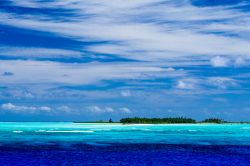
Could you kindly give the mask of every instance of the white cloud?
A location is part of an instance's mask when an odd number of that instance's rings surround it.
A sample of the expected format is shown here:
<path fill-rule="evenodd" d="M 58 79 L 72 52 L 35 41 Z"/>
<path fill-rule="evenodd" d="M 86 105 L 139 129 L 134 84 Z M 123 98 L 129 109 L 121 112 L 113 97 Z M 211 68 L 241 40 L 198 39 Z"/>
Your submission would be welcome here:
<path fill-rule="evenodd" d="M 2 104 L 1 108 L 4 109 L 8 110 L 12 110 L 16 109 L 16 106 L 11 103 L 5 103 L 7 104 Z"/>
<path fill-rule="evenodd" d="M 171 72 L 175 71 L 175 69 L 171 67 L 170 67 L 166 69 L 166 71 Z"/>
<path fill-rule="evenodd" d="M 34 48 L 4 46 L 0 47 L 0 55 L 6 55 L 13 59 L 17 58 L 32 59 L 54 58 L 62 60 L 66 58 L 80 58 L 84 61 L 99 53 L 106 62 L 77 63 L 61 63 L 45 61 L 0 60 L 0 73 L 10 72 L 15 74 L 5 78 L 0 74 L 1 87 L 8 87 L 0 93 L 0 97 L 5 95 L 6 99 L 19 99 L 21 95 L 28 98 L 50 99 L 48 98 L 67 100 L 64 96 L 80 99 L 87 99 L 93 101 L 102 101 L 97 99 L 105 99 L 130 100 L 131 94 L 139 104 L 138 91 L 120 90 L 127 89 L 133 86 L 141 92 L 140 97 L 145 99 L 145 93 L 155 95 L 159 88 L 173 98 L 182 93 L 198 93 L 203 95 L 216 90 L 225 93 L 227 88 L 238 86 L 238 81 L 225 76 L 218 70 L 217 77 L 207 76 L 212 73 L 205 74 L 206 70 L 199 66 L 210 64 L 215 67 L 229 67 L 246 65 L 250 57 L 250 14 L 232 6 L 204 7 L 196 7 L 191 5 L 189 0 L 117 0 L 116 2 L 108 0 L 72 0 L 68 1 L 62 0 L 44 2 L 31 0 L 20 1 L 12 0 L 13 4 L 17 6 L 29 7 L 46 10 L 55 9 L 59 11 L 65 11 L 59 17 L 48 13 L 22 13 L 0 11 L 0 24 L 31 30 L 38 30 L 54 36 L 59 36 L 72 41 L 77 41 L 79 52 L 65 49 Z M 67 106 L 45 107 L 18 105 L 10 103 L 2 106 L 15 111 L 25 110 L 31 112 L 48 111 L 66 113 L 74 112 L 74 109 Z M 88 111 L 107 113 L 128 113 L 132 111 L 128 108 L 119 106 L 107 107 L 103 106 L 93 106 Z M 108 63 L 110 57 L 103 53 L 108 53 L 125 58 L 138 60 L 134 62 L 124 62 L 118 61 Z M 118 88 L 112 91 L 104 88 L 108 84 L 112 84 L 113 81 L 120 81 L 127 84 L 122 84 L 123 88 Z M 105 90 L 91 89 L 87 93 L 84 89 L 86 85 L 99 86 Z M 17 90 L 26 88 L 30 91 L 26 93 Z M 241 75 L 241 79 L 246 79 L 247 75 Z M 89 52 L 89 54 L 82 56 L 82 52 Z M 168 85 L 174 82 L 173 89 Z M 180 71 L 178 67 L 182 67 L 186 70 Z M 61 48 L 65 46 L 57 43 Z M 160 86 L 155 88 L 149 85 Z M 62 89 L 68 87 L 73 89 Z"/>
<path fill-rule="evenodd" d="M 53 111 L 52 110 L 51 108 L 46 106 L 42 106 L 42 107 L 37 108 L 42 111 L 49 112 Z"/>
<path fill-rule="evenodd" d="M 91 106 L 86 109 L 90 110 L 92 112 L 97 113 L 101 113 L 105 110 L 102 109 L 98 106 Z"/>
<path fill-rule="evenodd" d="M 126 107 L 123 107 L 119 109 L 121 112 L 126 113 L 132 113 L 132 111 L 130 109 Z"/>
<path fill-rule="evenodd" d="M 87 107 L 88 110 L 93 113 L 121 113 L 119 112 L 126 113 L 132 113 L 132 112 L 129 108 L 125 107 L 123 107 L 115 109 L 111 107 L 103 107 L 95 106 L 94 106 Z"/>
<path fill-rule="evenodd" d="M 52 111 L 52 109 L 50 107 L 44 106 L 39 107 L 31 106 L 16 105 L 11 103 L 5 103 L 1 105 L 1 109 L 4 110 L 9 111 L 15 113 L 23 113 L 34 114 L 42 112 L 40 111 L 44 112 L 48 112 L 47 113 Z"/>
<path fill-rule="evenodd" d="M 61 113 L 70 114 L 79 114 L 79 111 L 74 110 L 70 107 L 66 105 L 62 105 L 52 108 L 53 107 L 43 106 L 32 106 L 22 105 L 18 105 L 11 103 L 3 103 L 0 108 L 4 111 L 8 111 L 13 113 L 28 114 L 35 114 L 46 113 L 51 115 L 54 114 L 63 114 Z"/>
<path fill-rule="evenodd" d="M 60 49 L 52 49 L 46 48 L 24 47 L 0 47 L 1 53 L 0 51 L 0 55 L 10 57 L 17 57 L 34 58 L 65 58 L 69 57 L 80 58 L 82 53 L 75 51 Z"/>
<path fill-rule="evenodd" d="M 185 78 L 187 79 L 182 79 L 177 81 L 177 83 L 176 88 L 181 89 L 188 89 L 186 90 L 196 89 L 198 85 L 196 84 L 198 84 L 198 80 L 197 79 L 189 78 L 191 79 Z"/>
<path fill-rule="evenodd" d="M 106 107 L 102 108 L 98 106 L 91 106 L 87 108 L 89 109 L 88 110 L 94 113 L 110 113 L 114 112 L 114 109 L 110 107 Z"/>
<path fill-rule="evenodd" d="M 249 24 L 250 14 L 236 9 L 220 6 L 203 8 L 192 6 L 189 1 L 185 0 L 178 1 L 148 0 L 122 1 L 114 2 L 107 0 L 98 0 L 88 1 L 75 0 L 67 2 L 62 1 L 50 2 L 29 1 L 24 3 L 19 3 L 15 0 L 16 5 L 38 8 L 52 8 L 72 11 L 73 15 L 68 16 L 61 20 L 54 17 L 54 15 L 35 15 L 25 14 L 19 15 L 11 13 L 0 12 L 0 21 L 2 24 L 31 29 L 54 33 L 58 35 L 64 36 L 83 41 L 112 41 L 108 44 L 96 45 L 89 46 L 88 50 L 100 53 L 111 53 L 133 59 L 153 61 L 157 61 L 194 55 L 192 59 L 203 58 L 207 59 L 207 56 L 226 55 L 238 56 L 239 54 L 249 59 L 250 51 L 249 47 L 250 43 L 249 38 L 241 37 L 250 34 Z M 227 32 L 233 30 L 236 35 L 227 35 Z M 218 29 L 224 33 L 216 34 Z M 86 47 L 82 49 L 86 52 Z"/>
<path fill-rule="evenodd" d="M 105 112 L 109 112 L 110 113 L 114 112 L 114 109 L 110 107 L 106 107 L 104 108 Z"/>
<path fill-rule="evenodd" d="M 53 84 L 85 85 L 89 84 L 98 83 L 104 80 L 109 80 L 140 79 L 144 79 L 160 77 L 173 77 L 183 75 L 185 75 L 185 71 L 167 72 L 166 69 L 156 64 L 134 63 L 132 64 L 124 62 L 125 63 L 98 63 L 72 64 L 62 63 L 43 61 L 24 61 L 20 60 L 10 61 L 4 60 L 6 61 L 0 61 L 0 71 L 10 71 L 16 74 L 10 77 L 6 77 L 0 76 L 0 80 L 3 85 L 16 84 L 21 85 L 38 84 L 42 84 L 46 85 Z"/>
<path fill-rule="evenodd" d="M 110 113 L 114 112 L 114 109 L 110 107 L 106 107 L 102 108 L 98 106 L 92 106 L 87 108 L 92 112 L 97 113 Z"/>
<path fill-rule="evenodd" d="M 211 58 L 210 62 L 213 67 L 233 67 L 231 66 L 239 67 L 243 66 L 247 64 L 247 60 L 243 57 L 242 56 L 234 57 L 217 56 L 212 58 Z"/>
<path fill-rule="evenodd" d="M 237 81 L 231 78 L 223 77 L 210 77 L 207 81 L 209 85 L 216 86 L 217 88 L 224 89 L 237 86 Z"/>
<path fill-rule="evenodd" d="M 176 87 L 177 89 L 190 90 L 198 90 L 196 89 L 203 90 L 210 90 L 215 87 L 221 89 L 227 89 L 233 87 L 237 87 L 239 81 L 236 80 L 232 78 L 226 77 L 222 77 L 216 76 L 218 77 L 209 77 L 205 78 L 201 77 L 202 78 L 184 78 L 180 80 L 177 81 Z"/>
<path fill-rule="evenodd" d="M 247 64 L 246 58 L 245 60 L 243 57 L 239 57 L 235 59 L 235 63 L 233 64 L 237 67 L 238 66 L 243 66 Z"/>
<path fill-rule="evenodd" d="M 71 108 L 69 106 L 63 105 L 58 107 L 57 106 L 57 110 L 60 112 L 69 113 L 73 113 Z"/>
<path fill-rule="evenodd" d="M 220 56 L 218 56 L 211 58 L 211 60 L 210 61 L 212 66 L 215 67 L 228 67 L 229 66 L 231 62 L 229 58 L 224 57 Z"/>
<path fill-rule="evenodd" d="M 130 97 L 132 95 L 131 92 L 132 91 L 126 90 L 122 90 L 121 92 L 121 96 L 126 97 Z"/>
<path fill-rule="evenodd" d="M 20 95 L 23 97 L 28 98 L 34 98 L 34 95 L 32 93 L 28 92 L 24 92 Z"/>

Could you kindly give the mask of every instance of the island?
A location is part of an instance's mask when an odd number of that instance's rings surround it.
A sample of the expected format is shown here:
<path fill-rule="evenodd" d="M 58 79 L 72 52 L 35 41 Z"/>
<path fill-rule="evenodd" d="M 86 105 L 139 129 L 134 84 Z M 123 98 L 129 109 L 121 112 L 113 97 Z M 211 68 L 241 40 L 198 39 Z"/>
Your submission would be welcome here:
<path fill-rule="evenodd" d="M 125 124 L 165 124 L 182 123 L 196 123 L 196 120 L 189 118 L 182 117 L 170 118 L 140 118 L 136 117 L 134 118 L 122 118 L 120 121 L 120 123 Z"/>
<path fill-rule="evenodd" d="M 121 118 L 119 122 L 115 121 L 114 121 L 110 118 L 109 120 L 105 121 L 102 120 L 96 121 L 87 122 L 79 121 L 73 123 L 93 123 L 112 124 L 227 124 L 244 123 L 250 123 L 248 122 L 232 122 L 226 121 L 222 119 L 218 118 L 208 118 L 201 121 L 197 121 L 197 120 L 191 118 L 181 117 L 175 117 L 157 118 L 151 118 L 134 117 L 130 118 Z"/>

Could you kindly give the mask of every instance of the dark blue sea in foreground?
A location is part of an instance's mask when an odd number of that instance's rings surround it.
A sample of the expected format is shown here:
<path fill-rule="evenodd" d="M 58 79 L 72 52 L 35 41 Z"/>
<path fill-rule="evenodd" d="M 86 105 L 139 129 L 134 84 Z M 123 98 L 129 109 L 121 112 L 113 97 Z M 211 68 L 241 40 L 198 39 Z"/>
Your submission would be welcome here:
<path fill-rule="evenodd" d="M 85 124 L 63 123 L 29 123 L 0 123 L 0 166 L 11 165 L 17 166 L 22 165 L 119 165 L 199 165 L 226 165 L 230 166 L 235 165 L 250 165 L 250 125 L 245 124 L 205 125 L 207 124 L 187 125 L 121 125 L 117 124 L 111 125 L 107 124 Z"/>

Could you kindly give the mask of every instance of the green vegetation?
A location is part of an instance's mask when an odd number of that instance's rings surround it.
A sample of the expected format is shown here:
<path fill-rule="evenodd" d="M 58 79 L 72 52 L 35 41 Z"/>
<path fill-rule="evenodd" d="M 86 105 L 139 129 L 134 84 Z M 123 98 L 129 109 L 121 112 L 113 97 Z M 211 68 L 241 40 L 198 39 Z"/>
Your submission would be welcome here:
<path fill-rule="evenodd" d="M 110 117 L 109 122 L 109 123 L 113 123 L 113 121 Z"/>
<path fill-rule="evenodd" d="M 189 118 L 182 117 L 170 118 L 140 118 L 136 117 L 134 118 L 124 118 L 120 120 L 120 123 L 127 124 L 166 124 L 183 123 L 196 123 L 196 120 Z"/>
<path fill-rule="evenodd" d="M 216 118 L 208 118 L 210 119 L 206 119 L 201 122 L 204 123 L 218 123 L 216 124 L 226 123 L 224 120 Z"/>
<path fill-rule="evenodd" d="M 96 123 L 111 124 L 109 123 L 116 124 L 120 123 L 125 124 L 186 124 L 200 124 L 204 123 L 219 124 L 223 124 L 227 123 L 230 124 L 247 123 L 249 124 L 250 122 L 228 122 L 218 118 L 209 118 L 202 121 L 197 121 L 193 119 L 184 117 L 176 117 L 158 118 L 143 118 L 136 117 L 132 118 L 123 118 L 119 121 L 121 122 L 114 121 L 111 118 L 105 121 L 101 120 L 97 121 L 91 121 L 87 122 L 82 121 L 74 122 L 75 123 Z"/>

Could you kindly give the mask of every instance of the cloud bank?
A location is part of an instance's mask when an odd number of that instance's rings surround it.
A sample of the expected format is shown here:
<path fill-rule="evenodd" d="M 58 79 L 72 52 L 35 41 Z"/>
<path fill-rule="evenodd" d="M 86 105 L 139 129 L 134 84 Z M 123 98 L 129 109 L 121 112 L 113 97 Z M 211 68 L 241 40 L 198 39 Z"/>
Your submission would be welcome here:
<path fill-rule="evenodd" d="M 250 96 L 249 62 L 250 54 L 250 15 L 248 11 L 250 3 L 244 0 L 234 1 L 172 0 L 119 0 L 115 2 L 108 0 L 94 0 L 90 1 L 74 0 L 27 0 L 23 1 L 15 0 L 1 0 L 0 20 L 0 92 L 1 110 L 7 114 L 12 113 L 52 115 L 60 115 L 66 119 L 70 115 L 75 114 L 85 117 L 97 115 L 103 116 L 111 114 L 117 118 L 122 115 L 141 116 L 168 116 L 171 109 L 171 115 L 186 115 L 191 114 L 200 118 L 202 110 L 211 115 L 213 110 L 225 112 L 224 116 L 237 115 L 235 111 L 250 107 L 248 100 Z M 223 106 L 219 101 L 226 101 Z M 191 110 L 185 113 L 186 109 Z"/>

